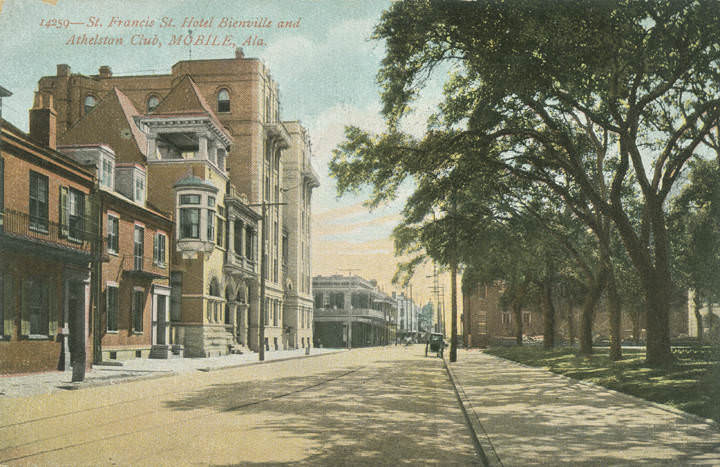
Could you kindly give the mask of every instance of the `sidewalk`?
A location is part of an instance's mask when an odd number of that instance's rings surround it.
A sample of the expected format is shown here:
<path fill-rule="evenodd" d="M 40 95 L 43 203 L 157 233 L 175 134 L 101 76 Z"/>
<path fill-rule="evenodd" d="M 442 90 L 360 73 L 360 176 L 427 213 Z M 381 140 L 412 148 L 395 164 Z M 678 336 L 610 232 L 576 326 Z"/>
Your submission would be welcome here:
<path fill-rule="evenodd" d="M 656 404 L 594 385 L 581 382 L 540 369 L 529 367 L 488 355 L 476 350 L 459 350 L 457 362 L 447 365 L 471 425 L 490 465 L 520 466 L 527 465 L 675 465 L 720 465 L 720 431 L 717 424 L 667 406 Z"/>
<path fill-rule="evenodd" d="M 30 374 L 15 376 L 0 376 L 0 397 L 21 397 L 87 387 L 112 384 L 132 380 L 159 377 L 197 371 L 208 371 L 258 363 L 258 354 L 254 352 L 235 354 L 209 358 L 137 359 L 122 361 L 122 366 L 96 365 L 85 373 L 85 381 L 78 383 L 71 383 L 71 371 Z M 265 362 L 297 358 L 306 358 L 304 349 L 283 351 L 266 351 Z M 312 348 L 309 356 L 314 356 L 342 351 L 345 349 Z"/>

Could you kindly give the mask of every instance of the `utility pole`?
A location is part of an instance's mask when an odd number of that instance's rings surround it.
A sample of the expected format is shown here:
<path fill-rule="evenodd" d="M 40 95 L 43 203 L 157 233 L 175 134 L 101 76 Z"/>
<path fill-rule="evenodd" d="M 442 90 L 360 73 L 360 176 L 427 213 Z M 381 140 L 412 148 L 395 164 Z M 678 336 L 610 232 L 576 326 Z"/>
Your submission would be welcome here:
<path fill-rule="evenodd" d="M 450 362 L 457 362 L 457 272 L 458 268 L 457 247 L 456 217 L 457 211 L 457 189 L 454 189 L 452 193 L 451 208 L 452 210 L 450 214 L 452 216 L 451 223 L 451 246 L 450 258 L 451 280 L 451 334 L 450 357 Z"/>
<path fill-rule="evenodd" d="M 261 207 L 261 218 L 262 236 L 261 243 L 260 266 L 260 313 L 259 320 L 259 361 L 264 361 L 265 355 L 265 295 L 266 269 L 265 256 L 267 232 L 266 225 L 266 214 L 267 206 L 276 206 L 287 205 L 287 203 L 268 203 L 263 201 L 262 203 L 249 204 L 248 206 L 255 207 Z"/>

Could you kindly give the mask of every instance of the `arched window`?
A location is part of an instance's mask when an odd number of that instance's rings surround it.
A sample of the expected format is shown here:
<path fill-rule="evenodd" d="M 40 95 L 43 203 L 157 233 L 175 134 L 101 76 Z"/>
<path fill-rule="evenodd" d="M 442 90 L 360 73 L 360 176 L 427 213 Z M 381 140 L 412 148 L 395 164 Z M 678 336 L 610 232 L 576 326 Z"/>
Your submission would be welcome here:
<path fill-rule="evenodd" d="M 146 103 L 147 111 L 148 113 L 152 112 L 156 109 L 160 102 L 160 100 L 157 96 L 153 95 L 151 95 L 147 100 L 147 105 Z"/>
<path fill-rule="evenodd" d="M 90 95 L 89 95 L 85 97 L 84 104 L 84 113 L 86 114 L 90 112 L 96 105 L 96 100 L 94 96 Z"/>
<path fill-rule="evenodd" d="M 221 297 L 220 293 L 220 289 L 218 280 L 214 277 L 211 281 L 209 287 L 209 295 L 212 296 L 217 297 Z"/>
<path fill-rule="evenodd" d="M 229 93 L 226 89 L 222 89 L 218 92 L 217 103 L 217 112 L 230 112 L 230 97 Z"/>

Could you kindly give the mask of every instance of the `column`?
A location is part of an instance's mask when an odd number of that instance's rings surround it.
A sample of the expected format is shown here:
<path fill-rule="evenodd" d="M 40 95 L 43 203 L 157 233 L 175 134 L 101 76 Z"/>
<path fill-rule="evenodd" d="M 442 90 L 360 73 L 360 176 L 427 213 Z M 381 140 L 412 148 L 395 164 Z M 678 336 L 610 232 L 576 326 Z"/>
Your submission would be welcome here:
<path fill-rule="evenodd" d="M 227 212 L 227 221 L 229 226 L 227 235 L 228 235 L 227 241 L 228 243 L 228 253 L 231 254 L 237 253 L 234 246 L 235 230 L 235 224 L 236 218 L 229 216 L 229 209 Z"/>
<path fill-rule="evenodd" d="M 203 160 L 207 160 L 208 158 L 208 141 L 207 136 L 203 135 L 202 134 L 199 138 L 199 142 L 198 159 Z"/>

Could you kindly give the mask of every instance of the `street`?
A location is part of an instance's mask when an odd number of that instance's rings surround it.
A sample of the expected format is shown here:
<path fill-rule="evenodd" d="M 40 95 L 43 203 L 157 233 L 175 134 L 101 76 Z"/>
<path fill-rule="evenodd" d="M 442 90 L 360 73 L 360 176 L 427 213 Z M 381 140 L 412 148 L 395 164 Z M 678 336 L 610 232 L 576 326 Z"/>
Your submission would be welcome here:
<path fill-rule="evenodd" d="M 217 371 L 197 373 L 31 397 L 0 400 L 0 464 L 117 464 L 128 465 L 195 464 L 233 465 L 271 464 L 316 465 L 479 464 L 478 459 L 452 386 L 439 358 L 425 358 L 423 345 L 357 349 L 337 354 Z"/>

